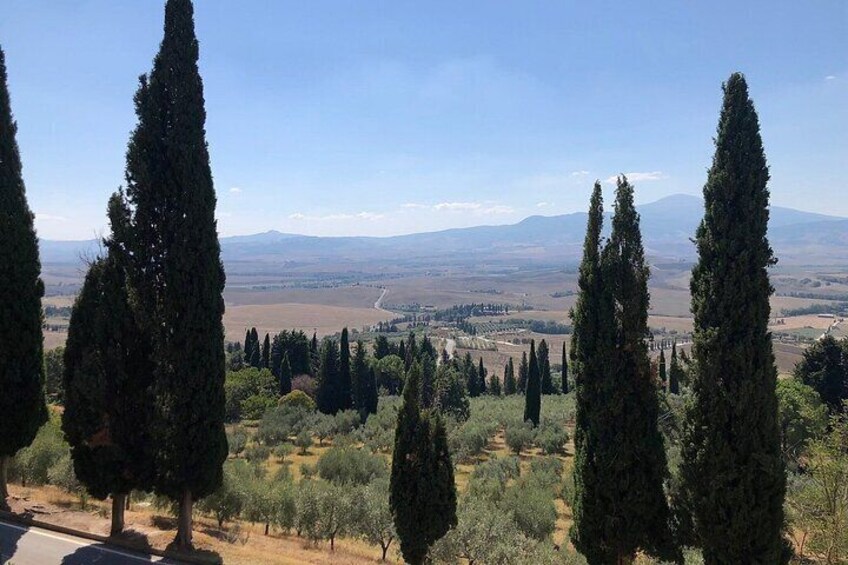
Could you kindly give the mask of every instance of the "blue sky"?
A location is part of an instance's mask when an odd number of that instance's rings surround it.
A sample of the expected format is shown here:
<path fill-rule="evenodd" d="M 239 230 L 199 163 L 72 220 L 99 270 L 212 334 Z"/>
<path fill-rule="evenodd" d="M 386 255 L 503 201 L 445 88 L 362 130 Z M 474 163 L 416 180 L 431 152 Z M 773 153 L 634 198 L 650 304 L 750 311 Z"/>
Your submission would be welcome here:
<path fill-rule="evenodd" d="M 207 131 L 218 198 L 219 230 L 223 236 L 273 230 L 323 235 L 384 235 L 471 225 L 512 223 L 532 214 L 558 214 L 586 209 L 592 181 L 626 171 L 635 182 L 638 202 L 649 202 L 673 193 L 699 194 L 710 162 L 723 80 L 736 69 L 745 72 L 759 113 L 772 175 L 772 203 L 848 217 L 843 170 L 848 158 L 848 4 L 843 0 L 712 2 L 661 0 L 649 2 L 473 2 L 195 0 L 195 7 L 208 114 Z M 5 51 L 29 198 L 41 238 L 85 239 L 104 231 L 107 196 L 123 182 L 124 152 L 134 121 L 132 98 L 139 74 L 148 71 L 161 38 L 164 2 L 152 0 L 1 0 L 0 41 Z"/>

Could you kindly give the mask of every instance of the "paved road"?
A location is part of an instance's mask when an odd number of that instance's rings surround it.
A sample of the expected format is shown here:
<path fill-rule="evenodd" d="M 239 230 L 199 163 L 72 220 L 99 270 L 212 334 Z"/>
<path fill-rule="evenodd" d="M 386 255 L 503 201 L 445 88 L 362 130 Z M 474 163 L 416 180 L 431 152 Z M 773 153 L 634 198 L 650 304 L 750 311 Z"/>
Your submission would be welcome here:
<path fill-rule="evenodd" d="M 175 561 L 133 553 L 89 540 L 69 536 L 32 527 L 29 528 L 0 521 L 0 565 L 11 565 L 139 565 L 143 563 L 156 563 L 176 565 Z"/>

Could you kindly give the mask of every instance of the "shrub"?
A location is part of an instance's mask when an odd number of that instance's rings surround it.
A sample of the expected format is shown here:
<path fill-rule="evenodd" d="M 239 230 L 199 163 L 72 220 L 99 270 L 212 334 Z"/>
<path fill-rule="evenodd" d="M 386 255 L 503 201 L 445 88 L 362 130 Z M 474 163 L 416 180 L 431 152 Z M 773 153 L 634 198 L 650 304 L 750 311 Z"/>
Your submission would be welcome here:
<path fill-rule="evenodd" d="M 249 420 L 256 420 L 261 419 L 266 411 L 277 405 L 276 398 L 259 394 L 255 394 L 242 401 L 241 406 L 241 418 Z"/>
<path fill-rule="evenodd" d="M 9 480 L 18 480 L 24 485 L 42 485 L 49 481 L 48 472 L 61 458 L 69 453 L 69 446 L 64 440 L 60 423 L 60 416 L 56 413 L 52 413 L 47 421 L 40 429 L 31 445 L 19 451 L 13 459 L 8 472 Z"/>
<path fill-rule="evenodd" d="M 557 517 L 554 501 L 549 490 L 534 485 L 518 484 L 507 489 L 501 504 L 502 509 L 512 515 L 518 529 L 528 537 L 541 541 L 548 539 L 555 529 Z"/>
<path fill-rule="evenodd" d="M 474 421 L 469 421 L 450 432 L 449 438 L 449 445 L 452 457 L 456 462 L 466 461 L 482 452 L 488 444 L 490 435 L 488 429 L 479 423 Z"/>
<path fill-rule="evenodd" d="M 252 477 L 252 473 L 244 468 L 244 461 L 229 461 L 224 464 L 224 472 L 221 486 L 214 493 L 198 501 L 198 509 L 210 513 L 216 518 L 219 528 L 223 527 L 224 522 L 229 521 L 239 516 L 244 506 L 246 495 L 246 480 Z"/>
<path fill-rule="evenodd" d="M 242 413 L 245 407 L 255 411 L 251 416 L 251 420 L 261 417 L 262 413 L 255 413 L 262 401 L 257 398 L 247 402 L 251 397 L 262 397 L 271 403 L 276 399 L 276 390 L 277 386 L 276 379 L 268 369 L 259 369 L 251 367 L 236 371 L 231 371 L 227 373 L 225 381 L 225 413 L 227 421 L 234 422 L 248 416 Z"/>
<path fill-rule="evenodd" d="M 294 451 L 294 446 L 288 443 L 284 443 L 276 447 L 275 446 L 273 453 L 280 463 L 283 463 L 288 456 Z"/>
<path fill-rule="evenodd" d="M 333 434 L 342 436 L 350 434 L 360 426 L 361 421 L 358 412 L 354 410 L 344 410 L 337 413 L 334 418 Z"/>
<path fill-rule="evenodd" d="M 245 449 L 247 442 L 247 434 L 244 429 L 240 427 L 237 427 L 227 432 L 227 437 L 229 452 L 237 458 Z"/>
<path fill-rule="evenodd" d="M 275 445 L 288 440 L 290 436 L 298 434 L 306 425 L 313 412 L 300 407 L 287 404 L 267 411 L 259 424 L 256 436 L 258 440 L 268 445 Z"/>
<path fill-rule="evenodd" d="M 313 413 L 316 409 L 316 405 L 313 399 L 305 392 L 299 389 L 296 389 L 288 394 L 280 398 L 278 405 L 281 407 L 300 408 Z"/>
<path fill-rule="evenodd" d="M 567 432 L 558 424 L 549 421 L 545 421 L 540 429 L 536 434 L 535 443 L 541 449 L 544 454 L 556 454 L 562 452 L 565 444 L 569 438 Z"/>
<path fill-rule="evenodd" d="M 506 426 L 505 431 L 505 440 L 507 445 L 516 455 L 520 455 L 521 451 L 527 448 L 532 442 L 534 438 L 534 432 L 532 426 L 527 423 L 522 423 L 514 422 Z"/>
<path fill-rule="evenodd" d="M 292 381 L 292 392 L 300 391 L 314 401 L 315 400 L 318 388 L 318 381 L 310 375 L 297 375 Z"/>
<path fill-rule="evenodd" d="M 379 455 L 375 455 L 363 450 L 352 447 L 332 447 L 321 456 L 317 463 L 317 470 L 322 479 L 338 484 L 366 485 L 376 478 L 381 478 L 387 476 L 387 465 L 385 459 Z"/>
<path fill-rule="evenodd" d="M 258 444 L 253 444 L 245 449 L 245 458 L 252 463 L 261 463 L 266 461 L 270 457 L 271 450 L 269 446 Z"/>
<path fill-rule="evenodd" d="M 309 449 L 312 445 L 312 438 L 310 434 L 307 430 L 302 430 L 296 437 L 294 442 L 296 446 L 300 448 L 301 455 L 306 455 Z"/>

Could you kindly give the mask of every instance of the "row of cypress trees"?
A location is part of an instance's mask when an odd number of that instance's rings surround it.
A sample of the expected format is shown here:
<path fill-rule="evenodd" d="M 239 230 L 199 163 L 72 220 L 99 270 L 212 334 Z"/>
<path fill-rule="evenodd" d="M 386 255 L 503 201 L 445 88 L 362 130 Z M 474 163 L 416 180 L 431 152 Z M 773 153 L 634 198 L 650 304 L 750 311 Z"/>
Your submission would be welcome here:
<path fill-rule="evenodd" d="M 681 544 L 700 546 L 706 565 L 786 562 L 789 554 L 782 537 L 785 478 L 777 424 L 776 373 L 768 324 L 770 287 L 767 270 L 775 261 L 766 236 L 768 217 L 768 173 L 757 118 L 743 75 L 736 73 L 724 84 L 724 100 L 715 143 L 716 151 L 704 190 L 705 214 L 695 238 L 699 257 L 691 282 L 694 329 L 691 399 L 685 411 L 680 488 L 671 504 L 664 490 L 668 472 L 663 439 L 657 427 L 658 407 L 657 387 L 652 378 L 647 347 L 648 275 L 632 188 L 624 176 L 618 178 L 611 236 L 602 242 L 603 209 L 600 183 L 596 183 L 592 194 L 582 263 L 578 274 L 579 297 L 573 311 L 572 359 L 576 378 L 577 410 L 576 416 L 572 542 L 592 565 L 632 563 L 639 550 L 679 563 Z M 673 347 L 669 389 L 679 393 L 680 367 Z M 665 377 L 665 354 L 661 351 L 660 379 Z"/>

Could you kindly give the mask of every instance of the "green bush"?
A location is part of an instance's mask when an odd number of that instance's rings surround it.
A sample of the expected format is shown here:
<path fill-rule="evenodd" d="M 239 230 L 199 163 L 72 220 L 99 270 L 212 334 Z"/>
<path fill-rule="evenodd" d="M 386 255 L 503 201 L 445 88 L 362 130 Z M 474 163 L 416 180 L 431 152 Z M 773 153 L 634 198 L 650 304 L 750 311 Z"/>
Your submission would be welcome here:
<path fill-rule="evenodd" d="M 557 454 L 562 452 L 569 437 L 567 433 L 563 427 L 557 423 L 547 420 L 543 422 L 540 430 L 536 433 L 535 444 L 541 449 L 544 454 Z"/>
<path fill-rule="evenodd" d="M 518 484 L 507 489 L 501 504 L 501 508 L 512 516 L 519 530 L 527 537 L 542 541 L 547 540 L 554 531 L 556 526 L 557 515 L 554 500 L 549 490 L 534 485 Z"/>
<path fill-rule="evenodd" d="M 306 427 L 313 412 L 298 406 L 288 404 L 268 410 L 263 416 L 259 424 L 256 435 L 256 439 L 267 445 L 276 445 L 289 439 L 292 435 L 296 435 Z"/>
<path fill-rule="evenodd" d="M 288 443 L 284 443 L 276 447 L 275 446 L 273 453 L 280 463 L 284 462 L 286 458 L 292 454 L 294 450 L 294 446 Z"/>
<path fill-rule="evenodd" d="M 313 399 L 307 394 L 301 390 L 294 390 L 280 399 L 278 404 L 280 408 L 302 409 L 308 412 L 314 412 L 316 409 L 316 405 Z"/>
<path fill-rule="evenodd" d="M 309 449 L 312 445 L 312 438 L 310 433 L 306 430 L 302 430 L 296 437 L 294 443 L 300 450 L 301 455 L 306 455 Z"/>
<path fill-rule="evenodd" d="M 338 484 L 366 485 L 376 478 L 381 478 L 387 476 L 387 465 L 385 460 L 382 456 L 372 454 L 367 451 L 351 447 L 332 447 L 321 456 L 317 463 L 317 470 L 322 479 Z"/>
<path fill-rule="evenodd" d="M 237 427 L 227 432 L 227 437 L 229 452 L 237 458 L 244 450 L 246 446 L 248 437 L 244 429 L 240 427 Z"/>
<path fill-rule="evenodd" d="M 269 458 L 271 451 L 269 446 L 258 444 L 249 445 L 245 450 L 245 458 L 252 463 L 263 463 Z"/>
<path fill-rule="evenodd" d="M 49 470 L 64 456 L 69 454 L 69 447 L 65 440 L 61 430 L 60 417 L 57 413 L 52 413 L 49 419 L 40 429 L 31 445 L 19 451 L 13 459 L 8 472 L 9 480 L 18 481 L 23 485 L 42 485 L 49 482 Z"/>
<path fill-rule="evenodd" d="M 534 431 L 531 424 L 524 422 L 514 422 L 507 425 L 505 429 L 505 440 L 507 445 L 516 455 L 520 455 L 521 451 L 529 447 L 533 441 L 534 437 Z"/>
<path fill-rule="evenodd" d="M 261 419 L 267 410 L 275 407 L 277 403 L 275 398 L 259 394 L 255 394 L 242 401 L 241 406 L 241 418 L 248 420 L 257 420 Z"/>
<path fill-rule="evenodd" d="M 260 405 L 273 405 L 277 397 L 277 384 L 276 379 L 268 369 L 259 369 L 250 367 L 235 371 L 231 371 L 227 373 L 225 381 L 225 415 L 228 422 L 236 422 L 243 418 L 257 419 L 261 417 L 264 409 L 257 414 Z M 249 416 L 243 413 L 245 407 L 253 411 Z M 263 402 L 256 398 L 246 402 L 253 397 L 263 397 Z"/>

